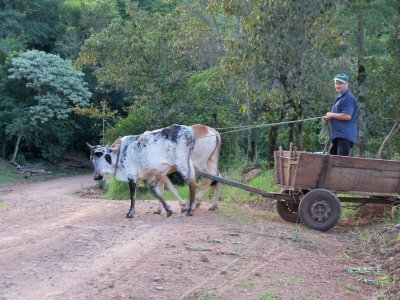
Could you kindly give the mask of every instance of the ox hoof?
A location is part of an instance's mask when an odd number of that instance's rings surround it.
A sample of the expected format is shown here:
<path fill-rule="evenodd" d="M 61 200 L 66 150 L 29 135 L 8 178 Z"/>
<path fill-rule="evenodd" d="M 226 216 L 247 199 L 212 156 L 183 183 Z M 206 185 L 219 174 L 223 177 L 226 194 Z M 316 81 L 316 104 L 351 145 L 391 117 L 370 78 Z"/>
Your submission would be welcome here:
<path fill-rule="evenodd" d="M 126 218 L 132 218 L 135 216 L 133 214 L 129 214 L 129 212 L 126 216 Z"/>
<path fill-rule="evenodd" d="M 188 208 L 186 207 L 181 207 L 181 213 L 187 212 L 188 210 Z"/>
<path fill-rule="evenodd" d="M 157 209 L 153 211 L 153 214 L 161 214 L 161 209 Z"/>
<path fill-rule="evenodd" d="M 192 210 L 189 211 L 189 209 L 186 214 L 186 216 L 193 216 L 194 214 Z"/>
<path fill-rule="evenodd" d="M 171 211 L 167 211 L 166 213 L 167 217 L 170 217 L 173 213 L 172 209 Z"/>
<path fill-rule="evenodd" d="M 212 205 L 210 207 L 209 205 L 208 211 L 215 211 L 219 209 L 218 206 Z"/>

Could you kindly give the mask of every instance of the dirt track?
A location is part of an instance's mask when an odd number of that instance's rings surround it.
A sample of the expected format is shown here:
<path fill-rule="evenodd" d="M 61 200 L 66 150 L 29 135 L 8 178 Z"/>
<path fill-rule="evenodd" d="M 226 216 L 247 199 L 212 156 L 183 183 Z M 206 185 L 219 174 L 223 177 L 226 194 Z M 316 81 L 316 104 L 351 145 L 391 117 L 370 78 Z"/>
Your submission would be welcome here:
<path fill-rule="evenodd" d="M 109 201 L 80 197 L 78 192 L 94 184 L 90 175 L 86 175 L 0 188 L 0 202 L 7 206 L 0 209 L 0 299 L 268 299 L 377 299 L 377 288 L 356 281 L 362 277 L 346 274 L 347 267 L 369 267 L 362 262 L 352 259 L 346 253 L 352 242 L 343 234 L 340 225 L 326 233 L 315 232 L 300 225 L 289 224 L 274 217 L 252 218 L 251 210 L 243 209 L 240 214 L 229 214 L 225 212 L 208 212 L 205 205 L 199 208 L 192 218 L 179 213 L 177 202 L 170 203 L 175 212 L 170 218 L 151 214 L 158 204 L 154 201 L 138 201 L 136 208 L 137 217 L 133 220 L 124 218 L 130 204 L 126 201 Z"/>

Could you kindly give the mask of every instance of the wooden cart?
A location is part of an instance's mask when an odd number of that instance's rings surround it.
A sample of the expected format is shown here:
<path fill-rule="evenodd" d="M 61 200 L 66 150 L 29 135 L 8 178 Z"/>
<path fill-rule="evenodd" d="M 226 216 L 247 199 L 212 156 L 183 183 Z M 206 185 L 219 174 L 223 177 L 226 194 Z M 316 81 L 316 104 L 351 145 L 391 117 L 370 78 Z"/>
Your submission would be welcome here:
<path fill-rule="evenodd" d="M 277 212 L 285 220 L 291 222 L 301 222 L 311 228 L 322 231 L 328 230 L 336 225 L 340 218 L 341 210 L 340 202 L 369 203 L 382 203 L 396 205 L 400 205 L 400 161 L 369 159 L 308 153 L 300 151 L 281 151 L 275 151 L 275 181 L 282 189 L 280 193 L 273 193 L 255 188 L 241 183 L 215 176 L 202 172 L 197 172 L 198 175 L 261 195 L 267 198 L 277 200 Z"/>

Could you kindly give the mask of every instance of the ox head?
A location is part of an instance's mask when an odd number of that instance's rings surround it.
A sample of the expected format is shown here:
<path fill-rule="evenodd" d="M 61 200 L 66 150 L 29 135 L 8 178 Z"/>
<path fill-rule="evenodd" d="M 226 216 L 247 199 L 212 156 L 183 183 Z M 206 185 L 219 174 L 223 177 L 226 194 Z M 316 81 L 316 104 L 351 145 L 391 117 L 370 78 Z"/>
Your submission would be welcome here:
<path fill-rule="evenodd" d="M 94 169 L 94 180 L 101 180 L 105 173 L 114 173 L 115 165 L 117 157 L 112 148 L 107 147 L 109 146 L 104 146 L 96 145 L 98 146 L 93 146 L 88 143 L 87 144 L 91 152 L 90 159 L 93 165 Z"/>

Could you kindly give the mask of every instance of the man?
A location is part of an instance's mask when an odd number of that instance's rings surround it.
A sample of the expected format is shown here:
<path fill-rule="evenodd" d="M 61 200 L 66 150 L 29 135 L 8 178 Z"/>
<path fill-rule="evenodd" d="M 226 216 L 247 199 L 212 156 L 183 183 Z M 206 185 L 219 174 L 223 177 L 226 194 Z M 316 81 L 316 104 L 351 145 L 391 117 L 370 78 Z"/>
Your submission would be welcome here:
<path fill-rule="evenodd" d="M 337 93 L 334 103 L 332 107 L 332 111 L 327 113 L 323 118 L 325 121 L 329 121 L 331 125 L 331 134 L 330 138 L 331 146 L 330 144 L 329 154 L 334 155 L 348 156 L 353 145 L 357 140 L 357 104 L 356 99 L 352 92 L 348 89 L 349 83 L 349 79 L 347 75 L 343 73 L 336 75 L 334 79 L 335 89 Z"/>

